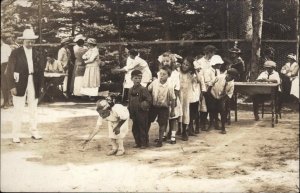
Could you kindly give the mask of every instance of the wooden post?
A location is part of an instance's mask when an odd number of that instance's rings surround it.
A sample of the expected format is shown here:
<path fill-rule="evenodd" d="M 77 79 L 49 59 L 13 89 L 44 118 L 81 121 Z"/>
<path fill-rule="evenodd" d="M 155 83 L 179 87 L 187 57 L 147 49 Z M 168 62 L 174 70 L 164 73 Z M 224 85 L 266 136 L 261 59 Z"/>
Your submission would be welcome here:
<path fill-rule="evenodd" d="M 299 28 L 299 20 L 300 22 L 299 17 L 300 17 L 299 12 L 299 0 L 295 0 L 295 4 L 296 4 L 297 11 L 296 14 L 297 12 L 296 19 L 296 37 L 297 41 L 296 54 L 297 61 L 299 61 L 299 45 L 300 47 L 299 43 L 300 39 L 299 34 L 300 33 Z"/>
<path fill-rule="evenodd" d="M 39 7 L 38 17 L 38 21 L 39 35 L 39 41 L 40 45 L 42 42 L 42 0 L 39 0 L 39 4 L 38 9 Z"/>
<path fill-rule="evenodd" d="M 253 28 L 252 47 L 251 53 L 250 76 L 250 80 L 252 81 L 256 79 L 258 74 L 258 66 L 260 62 L 261 46 L 262 29 L 263 17 L 263 0 L 252 0 L 252 22 Z"/>
<path fill-rule="evenodd" d="M 71 15 L 72 29 L 71 34 L 73 38 L 75 35 L 75 27 L 74 14 L 75 4 L 75 0 L 72 0 Z"/>
<path fill-rule="evenodd" d="M 226 38 L 227 36 L 226 50 L 228 50 L 230 46 L 230 44 L 229 46 L 230 42 L 229 39 L 233 37 L 230 37 L 229 30 L 230 32 L 229 28 L 230 22 L 229 23 L 230 17 L 229 8 L 229 4 L 228 0 L 226 0 Z"/>
<path fill-rule="evenodd" d="M 114 2 L 116 3 L 117 16 L 117 20 L 118 34 L 118 39 L 119 43 L 121 43 L 121 35 L 120 22 L 119 3 L 118 1 Z M 122 48 L 121 44 L 118 45 L 119 54 L 118 61 L 119 59 L 119 63 L 122 67 L 123 65 L 121 64 L 122 60 Z"/>

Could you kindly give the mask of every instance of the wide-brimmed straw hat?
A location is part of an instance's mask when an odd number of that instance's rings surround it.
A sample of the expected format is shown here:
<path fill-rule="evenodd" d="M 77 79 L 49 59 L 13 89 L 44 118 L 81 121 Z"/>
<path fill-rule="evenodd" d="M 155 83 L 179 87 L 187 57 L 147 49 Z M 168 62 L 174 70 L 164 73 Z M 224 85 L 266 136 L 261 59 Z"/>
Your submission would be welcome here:
<path fill-rule="evenodd" d="M 97 43 L 96 39 L 92 38 L 88 38 L 87 43 L 90 44 L 97 45 Z"/>
<path fill-rule="evenodd" d="M 20 37 L 17 38 L 20 39 L 30 39 L 28 40 L 35 39 L 36 39 L 40 36 L 35 35 L 34 31 L 32 30 L 34 29 L 26 29 L 23 31 L 23 35 Z"/>
<path fill-rule="evenodd" d="M 210 61 L 211 66 L 215 66 L 217 64 L 223 64 L 224 62 L 221 57 L 222 56 L 217 55 L 213 55 Z"/>
<path fill-rule="evenodd" d="M 288 54 L 287 58 L 288 58 L 292 59 L 296 61 L 296 55 L 292 53 Z"/>
<path fill-rule="evenodd" d="M 276 63 L 273 61 L 269 60 L 265 62 L 264 65 L 265 68 L 276 68 Z"/>
<path fill-rule="evenodd" d="M 76 35 L 73 41 L 76 42 L 81 39 L 81 40 L 85 40 L 86 38 L 81 34 L 77 35 Z"/>

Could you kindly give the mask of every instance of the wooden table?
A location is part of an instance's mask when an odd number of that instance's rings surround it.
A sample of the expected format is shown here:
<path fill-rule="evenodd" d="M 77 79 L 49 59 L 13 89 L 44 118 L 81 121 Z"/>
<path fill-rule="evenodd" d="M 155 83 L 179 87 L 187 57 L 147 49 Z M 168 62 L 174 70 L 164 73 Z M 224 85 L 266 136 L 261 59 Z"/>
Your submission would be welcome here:
<path fill-rule="evenodd" d="M 42 99 L 43 99 L 45 95 L 51 96 L 51 93 L 49 92 L 49 88 L 52 87 L 58 88 L 61 85 L 63 85 L 64 77 L 68 75 L 65 73 L 60 73 L 44 72 L 45 84 L 44 92 L 40 95 L 39 100 L 40 103 Z M 62 89 L 61 93 L 62 91 L 62 95 L 63 94 L 63 90 Z"/>
<path fill-rule="evenodd" d="M 234 84 L 234 88 L 235 114 L 235 121 L 237 121 L 237 93 L 239 93 L 252 96 L 252 95 L 261 94 L 270 94 L 271 103 L 272 123 L 272 127 L 274 127 L 274 121 L 277 125 L 278 121 L 278 111 L 277 107 L 278 99 L 277 92 L 278 94 L 278 88 L 280 84 L 278 83 L 255 82 L 235 82 Z"/>

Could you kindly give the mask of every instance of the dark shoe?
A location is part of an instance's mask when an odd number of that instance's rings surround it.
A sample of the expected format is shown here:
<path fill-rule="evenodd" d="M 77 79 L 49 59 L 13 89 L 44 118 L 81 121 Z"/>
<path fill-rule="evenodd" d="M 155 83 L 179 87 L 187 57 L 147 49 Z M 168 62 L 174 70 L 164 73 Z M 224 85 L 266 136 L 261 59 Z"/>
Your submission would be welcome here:
<path fill-rule="evenodd" d="M 167 141 L 167 136 L 163 136 L 162 141 L 165 142 Z"/>
<path fill-rule="evenodd" d="M 176 144 L 176 140 L 172 140 L 171 139 L 170 144 Z"/>
<path fill-rule="evenodd" d="M 211 131 L 213 127 L 213 124 L 211 122 L 206 130 L 207 131 Z"/>
<path fill-rule="evenodd" d="M 207 123 L 204 121 L 203 120 L 200 124 L 200 127 L 202 131 L 207 131 Z"/>
<path fill-rule="evenodd" d="M 188 135 L 191 136 L 197 136 L 194 132 L 190 131 L 192 132 L 188 132 Z"/>
<path fill-rule="evenodd" d="M 222 134 L 226 134 L 226 130 L 222 130 L 221 133 Z"/>
<path fill-rule="evenodd" d="M 132 148 L 140 148 L 142 146 L 137 144 Z"/>
<path fill-rule="evenodd" d="M 191 136 L 196 136 L 196 134 L 194 132 L 194 128 L 193 127 L 189 127 L 188 130 L 188 135 Z"/>
<path fill-rule="evenodd" d="M 158 141 L 156 144 L 156 147 L 162 147 L 162 141 Z"/>
<path fill-rule="evenodd" d="M 186 132 L 183 132 L 182 135 L 182 139 L 183 141 L 187 141 L 188 140 L 188 136 Z"/>
<path fill-rule="evenodd" d="M 217 120 L 214 125 L 215 130 L 220 130 L 219 123 Z"/>
<path fill-rule="evenodd" d="M 167 137 L 165 136 L 163 136 L 162 139 L 163 142 L 166 142 L 167 141 Z M 158 138 L 153 141 L 156 142 L 157 142 L 161 139 Z"/>
<path fill-rule="evenodd" d="M 199 134 L 200 133 L 200 129 L 198 128 L 195 129 L 195 134 Z"/>

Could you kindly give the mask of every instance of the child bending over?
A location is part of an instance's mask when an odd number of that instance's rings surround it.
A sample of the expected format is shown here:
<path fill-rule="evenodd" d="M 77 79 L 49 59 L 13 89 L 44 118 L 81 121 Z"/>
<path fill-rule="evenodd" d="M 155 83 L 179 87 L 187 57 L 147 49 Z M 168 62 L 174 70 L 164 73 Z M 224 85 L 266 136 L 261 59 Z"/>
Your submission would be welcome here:
<path fill-rule="evenodd" d="M 213 110 L 211 114 L 212 114 L 211 120 L 213 121 L 215 125 L 215 129 L 219 129 L 218 117 L 218 113 L 222 114 L 221 115 L 221 132 L 222 134 L 226 134 L 225 125 L 227 117 L 227 109 L 226 105 L 229 105 L 229 101 L 233 94 L 234 90 L 234 79 L 239 76 L 238 75 L 238 71 L 232 68 L 227 71 L 227 74 L 224 73 L 217 76 L 215 80 L 211 89 L 211 98 L 210 102 Z"/>
<path fill-rule="evenodd" d="M 116 104 L 110 103 L 106 100 L 99 100 L 96 105 L 97 109 L 96 109 L 99 114 L 99 115 L 96 126 L 87 139 L 84 141 L 83 145 L 86 145 L 99 131 L 102 124 L 104 118 L 108 123 L 108 136 L 111 140 L 112 148 L 107 154 L 108 155 L 114 155 L 120 156 L 124 154 L 125 150 L 123 144 L 124 139 L 128 131 L 128 126 L 129 114 L 128 109 L 124 106 L 120 104 Z"/>

